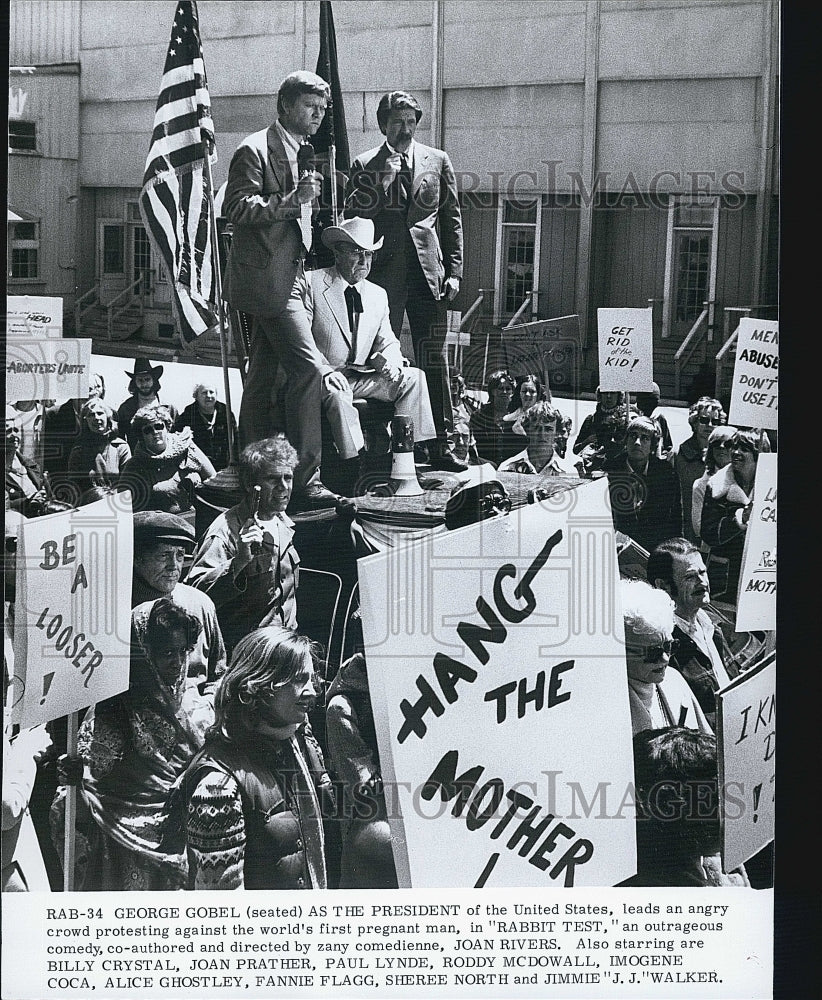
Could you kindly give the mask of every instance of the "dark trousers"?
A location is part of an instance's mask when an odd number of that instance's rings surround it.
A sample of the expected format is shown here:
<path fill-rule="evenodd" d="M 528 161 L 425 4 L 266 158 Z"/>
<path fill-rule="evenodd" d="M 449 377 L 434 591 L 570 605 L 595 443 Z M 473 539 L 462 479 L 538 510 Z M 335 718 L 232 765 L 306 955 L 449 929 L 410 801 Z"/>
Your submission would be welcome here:
<path fill-rule="evenodd" d="M 452 411 L 445 359 L 445 341 L 447 326 L 447 300 L 434 297 L 423 273 L 410 235 L 406 234 L 404 252 L 396 254 L 391 262 L 391 269 L 382 272 L 375 270 L 369 278 L 383 287 L 388 295 L 390 322 L 395 335 L 399 338 L 404 316 L 407 312 L 416 365 L 425 372 L 438 443 L 445 447 L 447 434 L 452 424 Z"/>

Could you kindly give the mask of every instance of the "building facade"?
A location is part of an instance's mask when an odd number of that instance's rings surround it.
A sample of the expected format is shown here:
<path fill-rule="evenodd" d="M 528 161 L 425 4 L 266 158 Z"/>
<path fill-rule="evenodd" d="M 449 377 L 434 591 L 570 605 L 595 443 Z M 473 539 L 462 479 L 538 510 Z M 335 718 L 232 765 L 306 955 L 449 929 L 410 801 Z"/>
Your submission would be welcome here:
<path fill-rule="evenodd" d="M 778 139 L 779 5 L 777 0 L 413 0 L 387 4 L 365 0 L 335 0 L 333 5 L 351 155 L 380 143 L 375 109 L 381 92 L 401 88 L 415 93 L 425 110 L 416 137 L 448 151 L 458 174 L 465 227 L 465 276 L 456 308 L 466 313 L 482 292 L 481 315 L 486 328 L 501 327 L 519 312 L 519 320 L 580 315 L 579 390 L 596 386 L 597 307 L 653 307 L 656 375 L 664 394 L 685 399 L 711 383 L 714 357 L 744 309 L 772 318 L 776 311 L 778 263 Z M 136 206 L 175 4 L 134 0 L 11 0 L 9 201 L 20 220 L 10 222 L 10 292 L 63 295 L 67 314 L 104 351 L 106 338 L 174 345 L 169 286 L 151 250 Z M 198 8 L 217 139 L 216 185 L 224 182 L 233 150 L 244 136 L 274 120 L 278 82 L 294 68 L 314 68 L 318 54 L 318 0 L 289 0 L 262 4 L 232 0 L 200 0 Z"/>

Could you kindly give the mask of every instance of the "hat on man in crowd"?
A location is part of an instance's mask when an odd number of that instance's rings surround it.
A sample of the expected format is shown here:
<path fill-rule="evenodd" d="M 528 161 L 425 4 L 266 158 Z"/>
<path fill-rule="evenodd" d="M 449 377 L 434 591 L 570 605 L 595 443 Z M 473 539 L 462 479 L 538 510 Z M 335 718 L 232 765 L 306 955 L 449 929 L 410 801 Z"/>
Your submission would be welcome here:
<path fill-rule="evenodd" d="M 165 543 L 184 546 L 190 552 L 195 548 L 195 534 L 194 527 L 183 518 L 171 513 L 159 511 L 140 511 L 133 514 L 134 537 L 135 547 L 141 545 L 151 546 L 161 543 Z"/>
<path fill-rule="evenodd" d="M 342 243 L 355 246 L 362 250 L 373 251 L 380 249 L 383 244 L 383 237 L 374 243 L 375 230 L 372 220 L 357 216 L 340 222 L 339 225 L 327 227 L 322 233 L 322 242 L 332 250 L 335 246 Z"/>
<path fill-rule="evenodd" d="M 139 356 L 134 363 L 134 370 L 131 372 L 126 371 L 125 373 L 130 379 L 134 379 L 137 375 L 144 374 L 150 374 L 155 380 L 159 380 L 163 374 L 164 370 L 164 365 L 159 365 L 153 366 L 149 360 Z"/>

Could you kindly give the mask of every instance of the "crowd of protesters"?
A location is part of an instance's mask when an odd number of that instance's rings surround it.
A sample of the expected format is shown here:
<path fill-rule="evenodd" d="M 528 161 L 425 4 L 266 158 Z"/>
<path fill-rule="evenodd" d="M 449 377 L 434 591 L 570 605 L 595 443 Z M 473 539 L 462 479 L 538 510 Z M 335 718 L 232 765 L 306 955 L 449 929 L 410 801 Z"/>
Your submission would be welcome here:
<path fill-rule="evenodd" d="M 661 409 L 658 385 L 636 395 L 598 390 L 596 408 L 576 433 L 542 376 L 495 370 L 471 397 L 459 372 L 446 384 L 444 305 L 458 293 L 462 269 L 462 233 L 453 169 L 446 154 L 412 141 L 422 107 L 403 90 L 383 95 L 376 113 L 387 143 L 355 160 L 343 221 L 322 233 L 336 263 L 305 277 L 309 238 L 298 223 L 318 194 L 319 177 L 297 169 L 298 146 L 320 126 L 329 95 L 324 80 L 302 71 L 282 82 L 276 123 L 242 142 L 230 167 L 224 206 L 233 228 L 225 297 L 251 317 L 251 352 L 238 429 L 241 500 L 203 525 L 194 513 L 197 494 L 230 460 L 235 420 L 210 383 L 200 383 L 182 414 L 160 397 L 164 367 L 139 358 L 129 375 L 129 397 L 112 410 L 100 375 L 91 376 L 88 396 L 46 410 L 42 466 L 23 452 L 21 405 L 6 408 L 6 634 L 14 634 L 14 545 L 22 519 L 58 512 L 128 490 L 134 515 L 130 682 L 127 690 L 84 711 L 76 754 L 63 754 L 64 719 L 24 732 L 4 727 L 3 890 L 44 888 L 43 857 L 51 857 L 50 885 L 62 885 L 56 851 L 65 836 L 67 788 L 77 786 L 74 888 L 88 890 L 397 887 L 369 683 L 367 653 L 361 639 L 333 676 L 315 639 L 298 631 L 299 555 L 292 516 L 322 508 L 349 515 L 356 504 L 357 476 L 348 477 L 342 498 L 320 481 L 321 415 L 344 410 L 352 450 L 339 456 L 357 464 L 367 449 L 354 400 L 377 399 L 424 427 L 416 458 L 446 472 L 489 464 L 500 475 L 576 480 L 606 477 L 614 528 L 647 559 L 646 580 L 622 580 L 626 676 L 636 762 L 638 871 L 631 885 L 748 884 L 745 872 L 723 873 L 719 858 L 715 693 L 741 670 L 708 607 L 721 598 L 730 629 L 759 453 L 771 447 L 763 432 L 729 427 L 720 401 L 703 396 L 689 407 L 690 438 L 675 442 Z M 711 809 L 697 818 L 679 809 L 675 825 L 656 812 L 660 782 L 678 802 L 691 781 L 711 783 Z M 408 314 L 418 369 L 402 354 L 398 336 L 404 311 Z M 423 164 L 439 193 L 427 207 L 414 201 Z M 6 659 L 5 688 L 13 682 L 13 663 Z M 285 404 L 276 420 L 278 384 Z"/>
<path fill-rule="evenodd" d="M 132 452 L 95 376 L 90 397 L 67 405 L 59 423 L 46 424 L 44 453 L 61 459 L 59 501 L 47 473 L 20 452 L 17 411 L 6 408 L 6 536 L 12 540 L 22 519 L 71 508 L 125 488 L 132 493 L 135 544 L 132 589 L 132 656 L 129 690 L 84 712 L 75 758 L 61 755 L 59 723 L 15 733 L 6 726 L 3 837 L 16 845 L 2 878 L 6 890 L 62 885 L 56 850 L 37 850 L 49 837 L 58 846 L 64 834 L 66 788 L 75 783 L 81 792 L 75 823 L 75 889 L 381 887 L 397 886 L 363 646 L 330 677 L 321 647 L 297 630 L 297 585 L 300 561 L 288 512 L 298 455 L 282 432 L 243 448 L 238 467 L 243 498 L 196 534 L 191 502 L 199 484 L 215 475 L 215 465 L 185 430 L 200 419 L 199 398 L 214 417 L 228 418 L 213 392 L 198 384 L 192 409 L 174 422 L 171 408 L 157 401 L 157 368 L 153 367 L 152 399 L 131 414 Z M 766 434 L 729 427 L 720 401 L 702 396 L 689 409 L 690 438 L 666 445 L 659 414 L 644 415 L 621 394 L 599 393 L 568 454 L 570 423 L 538 377 L 516 380 L 500 369 L 488 377 L 488 403 L 473 406 L 461 375 L 453 378 L 455 412 L 466 410 L 464 452 L 468 462 L 544 480 L 607 477 L 615 528 L 647 551 L 647 581 L 622 581 L 628 692 L 639 782 L 716 780 L 716 695 L 741 669 L 717 620 L 709 614 L 712 597 L 732 609 L 758 454 L 770 447 Z M 696 827 L 661 823 L 637 785 L 639 871 L 629 884 L 748 884 L 746 872 L 724 873 L 718 859 L 718 807 Z M 13 543 L 6 542 L 6 631 L 14 633 Z"/>

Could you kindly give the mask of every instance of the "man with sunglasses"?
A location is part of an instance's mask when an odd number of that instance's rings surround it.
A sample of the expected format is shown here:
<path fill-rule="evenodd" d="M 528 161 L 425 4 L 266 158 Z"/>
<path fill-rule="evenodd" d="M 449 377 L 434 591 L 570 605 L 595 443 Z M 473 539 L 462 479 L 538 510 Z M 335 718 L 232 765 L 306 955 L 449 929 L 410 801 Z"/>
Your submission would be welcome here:
<path fill-rule="evenodd" d="M 374 223 L 369 219 L 355 217 L 323 230 L 322 241 L 334 252 L 335 266 L 312 272 L 306 306 L 315 343 L 322 358 L 322 405 L 331 426 L 337 450 L 344 461 L 356 460 L 365 446 L 358 413 L 354 405 L 355 399 L 375 399 L 394 403 L 396 415 L 413 419 L 414 444 L 435 439 L 436 433 L 425 372 L 410 365 L 391 326 L 387 293 L 382 288 L 368 280 L 374 253 L 382 247 L 384 239 L 375 240 Z"/>
<path fill-rule="evenodd" d="M 714 727 L 716 714 L 715 693 L 739 673 L 740 667 L 731 652 L 720 628 L 715 626 L 706 609 L 710 601 L 710 591 L 707 570 L 700 551 L 684 538 L 672 538 L 662 543 L 651 553 L 647 566 L 647 578 L 655 587 L 664 591 L 673 599 L 675 607 L 675 621 L 673 637 L 679 644 L 674 657 L 674 664 L 690 686 L 710 724 Z"/>
<path fill-rule="evenodd" d="M 663 590 L 655 589 L 644 581 L 624 579 L 620 581 L 620 593 L 624 620 L 625 650 L 633 735 L 647 729 L 658 729 L 678 726 L 711 732 L 711 728 L 694 694 L 683 677 L 669 662 L 678 647 L 673 637 L 674 623 L 674 603 Z"/>

